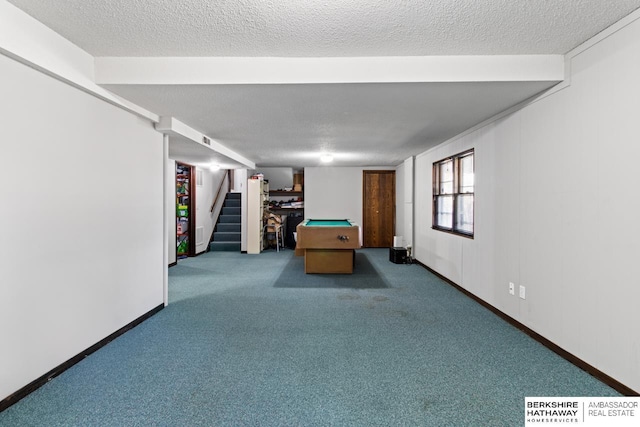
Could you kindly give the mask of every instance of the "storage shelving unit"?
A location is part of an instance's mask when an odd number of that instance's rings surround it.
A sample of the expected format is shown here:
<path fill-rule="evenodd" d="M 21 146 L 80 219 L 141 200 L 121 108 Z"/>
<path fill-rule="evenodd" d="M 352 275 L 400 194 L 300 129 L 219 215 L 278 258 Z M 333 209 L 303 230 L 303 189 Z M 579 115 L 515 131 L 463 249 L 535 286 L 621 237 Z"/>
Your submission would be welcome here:
<path fill-rule="evenodd" d="M 192 191 L 193 180 L 192 179 L 193 167 L 180 163 L 176 163 L 176 254 L 177 258 L 182 258 L 194 255 L 195 245 L 191 234 L 194 214 L 193 209 L 194 203 Z"/>
<path fill-rule="evenodd" d="M 268 182 L 261 179 L 249 179 L 247 189 L 247 253 L 252 254 L 258 254 L 264 249 L 264 211 L 268 209 L 269 199 L 269 186 Z"/>
<path fill-rule="evenodd" d="M 302 191 L 270 190 L 269 194 L 271 201 L 269 209 L 273 212 L 286 218 L 284 230 L 285 243 L 285 247 L 294 248 L 296 245 L 294 237 L 294 233 L 296 230 L 296 226 L 305 218 L 304 211 L 304 192 Z M 303 203 L 295 204 L 298 206 L 290 207 L 290 206 L 273 203 L 275 201 L 285 201 L 287 202 L 293 199 Z"/>

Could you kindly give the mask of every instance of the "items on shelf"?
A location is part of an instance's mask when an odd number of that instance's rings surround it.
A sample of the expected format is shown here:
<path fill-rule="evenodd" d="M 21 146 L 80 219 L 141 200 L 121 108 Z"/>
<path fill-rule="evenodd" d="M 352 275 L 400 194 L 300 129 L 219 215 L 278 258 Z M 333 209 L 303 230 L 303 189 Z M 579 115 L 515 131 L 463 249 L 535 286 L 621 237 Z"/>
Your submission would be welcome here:
<path fill-rule="evenodd" d="M 183 258 L 189 256 L 189 233 L 190 211 L 191 200 L 189 191 L 190 187 L 191 166 L 176 163 L 176 254 L 178 258 Z"/>
<path fill-rule="evenodd" d="M 269 204 L 269 208 L 273 210 L 274 209 L 300 209 L 304 208 L 304 202 L 301 197 L 296 199 L 291 199 L 286 201 L 282 200 L 270 200 Z"/>
<path fill-rule="evenodd" d="M 283 247 L 295 248 L 295 240 L 293 236 L 296 226 L 304 217 L 304 187 L 302 174 L 294 174 L 293 184 L 279 182 L 279 188 L 270 190 L 268 182 L 262 173 L 256 173 L 248 179 L 248 237 L 247 253 L 258 253 L 266 247 L 274 247 L 278 250 Z"/>
<path fill-rule="evenodd" d="M 273 190 L 269 192 L 270 199 L 269 204 L 270 209 L 276 211 L 281 211 L 278 213 L 283 213 L 283 211 L 289 212 L 292 210 L 297 210 L 302 211 L 304 207 L 303 191 L 295 191 L 290 188 L 294 187 L 285 187 L 285 190 Z"/>
<path fill-rule="evenodd" d="M 272 212 L 265 211 L 264 220 L 265 225 L 264 230 L 265 248 L 275 248 L 279 251 L 280 246 L 284 247 L 284 234 L 286 223 L 286 216 L 279 215 Z"/>
<path fill-rule="evenodd" d="M 274 213 L 270 212 L 266 212 L 265 217 L 265 223 L 268 227 L 272 227 L 281 226 L 283 222 L 283 217 Z M 269 230 L 267 231 L 271 231 L 273 230 Z"/>

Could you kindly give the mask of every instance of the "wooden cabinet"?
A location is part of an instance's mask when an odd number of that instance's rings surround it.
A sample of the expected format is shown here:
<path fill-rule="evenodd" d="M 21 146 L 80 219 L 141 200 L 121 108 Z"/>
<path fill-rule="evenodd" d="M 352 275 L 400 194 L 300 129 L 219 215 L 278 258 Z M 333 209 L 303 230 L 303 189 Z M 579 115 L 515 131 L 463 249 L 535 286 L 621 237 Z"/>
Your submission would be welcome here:
<path fill-rule="evenodd" d="M 268 209 L 269 197 L 269 184 L 262 179 L 249 179 L 247 187 L 247 253 L 252 254 L 258 254 L 264 249 L 264 218 L 265 210 Z"/>

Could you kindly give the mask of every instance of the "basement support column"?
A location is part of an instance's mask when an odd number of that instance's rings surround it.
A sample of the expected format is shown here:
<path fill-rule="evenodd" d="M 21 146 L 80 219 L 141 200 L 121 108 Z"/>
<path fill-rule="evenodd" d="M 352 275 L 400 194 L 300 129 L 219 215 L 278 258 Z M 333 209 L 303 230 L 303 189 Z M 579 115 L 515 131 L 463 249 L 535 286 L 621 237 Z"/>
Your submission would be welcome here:
<path fill-rule="evenodd" d="M 170 173 L 174 172 L 169 170 L 169 134 L 163 134 L 163 218 L 163 299 L 165 308 L 168 304 L 168 270 L 169 258 L 168 254 L 169 248 L 169 219 L 172 217 L 168 211 L 169 204 L 172 198 L 175 198 L 175 189 L 169 186 L 167 182 Z"/>

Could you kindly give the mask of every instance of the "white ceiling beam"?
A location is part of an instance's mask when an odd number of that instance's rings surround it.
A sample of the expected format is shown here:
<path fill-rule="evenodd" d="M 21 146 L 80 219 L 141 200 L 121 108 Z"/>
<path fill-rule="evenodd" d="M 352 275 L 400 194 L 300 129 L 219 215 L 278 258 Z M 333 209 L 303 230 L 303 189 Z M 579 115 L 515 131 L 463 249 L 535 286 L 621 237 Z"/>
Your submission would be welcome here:
<path fill-rule="evenodd" d="M 161 116 L 159 122 L 154 125 L 156 130 L 174 137 L 184 138 L 204 148 L 221 155 L 232 161 L 230 163 L 236 163 L 249 169 L 255 169 L 255 163 L 252 161 L 229 149 L 221 144 L 173 117 L 167 116 Z M 205 137 L 208 143 L 205 143 Z"/>
<path fill-rule="evenodd" d="M 558 82 L 564 79 L 564 55 L 500 55 L 470 56 L 387 57 L 334 57 L 330 58 L 250 57 L 95 57 L 95 80 L 97 84 L 141 84 L 158 85 L 174 84 L 178 85 L 223 84 L 301 84 L 334 83 L 467 82 L 510 82 L 549 81 Z"/>

